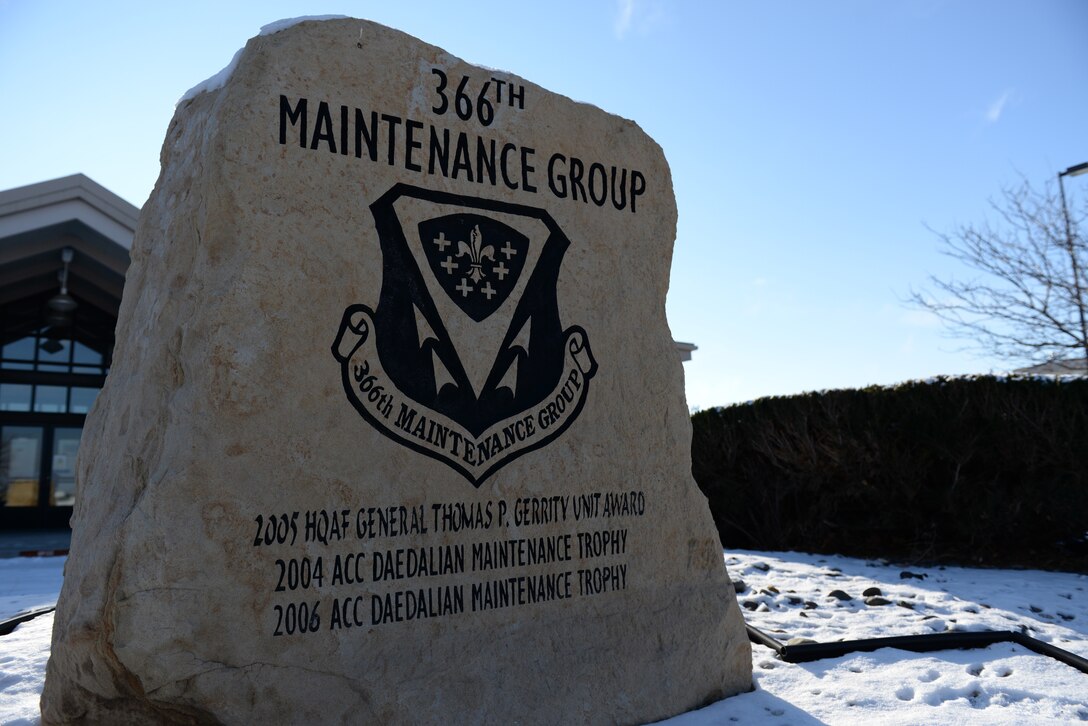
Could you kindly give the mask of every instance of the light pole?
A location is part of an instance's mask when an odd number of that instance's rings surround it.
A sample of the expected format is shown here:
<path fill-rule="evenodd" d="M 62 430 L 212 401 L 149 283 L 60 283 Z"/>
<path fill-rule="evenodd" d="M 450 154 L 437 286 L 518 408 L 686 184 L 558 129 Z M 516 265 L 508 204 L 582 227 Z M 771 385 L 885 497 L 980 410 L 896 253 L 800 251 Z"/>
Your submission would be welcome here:
<path fill-rule="evenodd" d="M 1080 274 L 1072 232 L 1070 218 L 1067 206 L 1063 180 L 1065 176 L 1076 176 L 1081 174 L 1088 173 L 1088 161 L 1070 167 L 1058 173 L 1058 178 L 1066 236 L 1067 249 L 1071 261 L 1074 289 L 1078 306 L 1081 340 L 1084 356 L 1084 364 L 1088 368 L 1088 322 L 1086 322 L 1086 301 L 1080 282 Z"/>

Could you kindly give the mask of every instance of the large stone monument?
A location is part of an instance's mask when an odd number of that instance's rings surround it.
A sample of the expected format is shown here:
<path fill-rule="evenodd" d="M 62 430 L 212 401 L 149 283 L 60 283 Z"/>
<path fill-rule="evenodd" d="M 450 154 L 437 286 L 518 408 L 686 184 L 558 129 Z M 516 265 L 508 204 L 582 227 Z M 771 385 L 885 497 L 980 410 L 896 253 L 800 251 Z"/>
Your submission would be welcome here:
<path fill-rule="evenodd" d="M 180 103 L 162 149 L 162 174 L 141 215 L 121 310 L 113 368 L 83 433 L 74 530 L 42 702 L 44 723 L 637 723 L 664 718 L 750 688 L 750 651 L 707 505 L 690 476 L 690 430 L 679 361 L 663 314 L 676 216 L 669 169 L 659 147 L 633 123 L 545 90 L 520 77 L 471 65 L 399 32 L 356 19 L 284 23 L 251 40 L 226 71 Z"/>

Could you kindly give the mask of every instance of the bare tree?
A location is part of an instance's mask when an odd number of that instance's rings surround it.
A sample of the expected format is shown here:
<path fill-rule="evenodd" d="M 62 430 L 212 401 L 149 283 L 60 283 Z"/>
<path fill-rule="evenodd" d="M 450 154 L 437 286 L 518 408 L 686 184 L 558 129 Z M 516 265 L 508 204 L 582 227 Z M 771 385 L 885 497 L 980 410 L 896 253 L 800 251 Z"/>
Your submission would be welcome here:
<path fill-rule="evenodd" d="M 1038 363 L 1055 360 L 1088 358 L 1088 247 L 1079 232 L 1088 216 L 1088 203 L 1072 209 L 1066 206 L 1060 178 L 1058 194 L 1049 183 L 1041 192 L 1025 181 L 1018 186 L 1004 189 L 999 199 L 990 202 L 997 215 L 995 224 L 963 225 L 948 233 L 936 232 L 944 254 L 963 263 L 977 273 L 968 278 L 930 278 L 932 290 L 911 292 L 907 303 L 929 311 L 941 319 L 953 336 L 972 341 L 970 347 L 1007 359 Z"/>

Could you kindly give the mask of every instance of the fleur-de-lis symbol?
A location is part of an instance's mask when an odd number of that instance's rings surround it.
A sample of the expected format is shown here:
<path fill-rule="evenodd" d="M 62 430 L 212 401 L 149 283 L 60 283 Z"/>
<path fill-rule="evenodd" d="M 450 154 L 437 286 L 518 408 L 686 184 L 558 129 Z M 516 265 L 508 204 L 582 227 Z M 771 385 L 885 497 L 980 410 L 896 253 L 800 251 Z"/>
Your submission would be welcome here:
<path fill-rule="evenodd" d="M 466 244 L 463 240 L 458 242 L 458 257 L 469 256 L 470 267 L 469 276 L 474 282 L 479 282 L 485 275 L 482 268 L 482 260 L 485 258 L 495 261 L 495 251 L 493 245 L 483 245 L 482 235 L 477 224 L 470 234 L 470 243 Z"/>

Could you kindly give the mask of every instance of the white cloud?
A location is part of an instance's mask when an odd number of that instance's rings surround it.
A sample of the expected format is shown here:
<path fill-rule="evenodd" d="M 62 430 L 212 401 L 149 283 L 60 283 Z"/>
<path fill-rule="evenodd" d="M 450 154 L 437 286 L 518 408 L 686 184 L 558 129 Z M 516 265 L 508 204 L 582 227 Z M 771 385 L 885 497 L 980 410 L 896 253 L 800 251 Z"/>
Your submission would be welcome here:
<path fill-rule="evenodd" d="M 1000 118 L 1009 102 L 1013 97 L 1014 89 L 1010 88 L 1004 90 L 998 98 L 990 105 L 985 114 L 986 120 L 990 123 L 996 123 Z"/>
<path fill-rule="evenodd" d="M 629 35 L 646 36 L 658 29 L 661 25 L 669 22 L 669 17 L 661 0 L 616 0 L 616 14 L 614 20 L 614 32 L 617 39 L 622 40 Z"/>
<path fill-rule="evenodd" d="M 631 28 L 635 7 L 635 0 L 617 0 L 618 13 L 614 25 L 614 31 L 617 38 L 622 39 Z"/>

